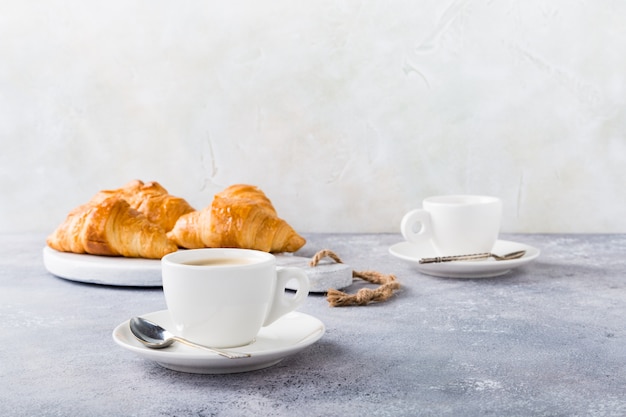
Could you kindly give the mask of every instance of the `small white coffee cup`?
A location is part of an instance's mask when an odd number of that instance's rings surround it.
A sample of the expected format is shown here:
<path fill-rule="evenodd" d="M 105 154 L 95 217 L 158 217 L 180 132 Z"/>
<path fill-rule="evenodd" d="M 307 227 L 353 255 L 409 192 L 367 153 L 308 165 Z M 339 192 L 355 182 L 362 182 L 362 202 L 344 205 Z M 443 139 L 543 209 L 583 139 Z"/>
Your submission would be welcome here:
<path fill-rule="evenodd" d="M 403 218 L 401 224 L 401 232 L 406 240 L 415 243 L 431 242 L 434 248 L 440 256 L 459 255 L 490 252 L 495 244 L 499 235 L 502 210 L 502 202 L 498 197 L 471 195 L 444 195 L 429 197 L 423 200 L 423 208 L 408 212 Z"/>
<path fill-rule="evenodd" d="M 218 348 L 241 346 L 251 343 L 261 328 L 267 326 L 302 304 L 308 295 L 309 283 L 306 273 L 299 268 L 283 268 L 277 271 L 275 258 L 272 254 L 260 251 L 244 249 L 207 248 L 201 249 L 183 250 L 169 254 L 162 258 L 163 289 L 167 306 L 178 335 L 195 342 Z M 299 288 L 294 296 L 285 292 L 286 283 L 296 279 Z"/>

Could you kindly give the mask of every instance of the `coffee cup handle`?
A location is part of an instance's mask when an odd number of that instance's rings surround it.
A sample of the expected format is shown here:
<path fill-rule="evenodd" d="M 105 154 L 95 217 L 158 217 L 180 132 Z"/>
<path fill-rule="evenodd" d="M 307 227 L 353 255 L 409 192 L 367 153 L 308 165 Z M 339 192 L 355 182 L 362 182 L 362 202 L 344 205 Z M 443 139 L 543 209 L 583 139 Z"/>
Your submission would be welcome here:
<path fill-rule="evenodd" d="M 301 269 L 293 267 L 285 267 L 277 270 L 277 280 L 272 304 L 263 324 L 263 326 L 268 326 L 284 315 L 294 310 L 304 302 L 309 292 L 309 280 L 307 274 Z M 286 284 L 294 278 L 298 283 L 296 294 L 292 297 L 285 294 Z"/>
<path fill-rule="evenodd" d="M 407 213 L 403 218 L 401 224 L 401 232 L 406 241 L 417 243 L 427 240 L 431 238 L 431 217 L 428 211 L 421 209 L 417 209 Z M 420 226 L 419 230 L 415 230 L 417 225 Z"/>

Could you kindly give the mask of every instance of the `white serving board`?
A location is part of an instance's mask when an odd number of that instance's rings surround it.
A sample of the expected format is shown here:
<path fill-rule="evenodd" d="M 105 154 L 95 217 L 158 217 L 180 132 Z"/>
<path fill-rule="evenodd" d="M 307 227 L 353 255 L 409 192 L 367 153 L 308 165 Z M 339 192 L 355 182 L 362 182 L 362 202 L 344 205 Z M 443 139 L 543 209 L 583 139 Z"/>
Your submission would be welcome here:
<path fill-rule="evenodd" d="M 158 287 L 162 285 L 160 260 L 152 259 L 112 257 L 60 252 L 46 246 L 43 250 L 43 258 L 46 269 L 53 275 L 69 280 L 86 283 L 117 286 Z M 310 280 L 310 292 L 325 292 L 331 288 L 340 289 L 349 286 L 352 282 L 352 271 L 348 265 L 340 264 L 322 259 L 316 267 L 307 266 L 310 259 L 289 254 L 277 254 L 276 258 L 278 267 L 298 267 L 304 269 Z M 294 290 L 298 288 L 295 281 L 288 284 L 288 288 Z"/>

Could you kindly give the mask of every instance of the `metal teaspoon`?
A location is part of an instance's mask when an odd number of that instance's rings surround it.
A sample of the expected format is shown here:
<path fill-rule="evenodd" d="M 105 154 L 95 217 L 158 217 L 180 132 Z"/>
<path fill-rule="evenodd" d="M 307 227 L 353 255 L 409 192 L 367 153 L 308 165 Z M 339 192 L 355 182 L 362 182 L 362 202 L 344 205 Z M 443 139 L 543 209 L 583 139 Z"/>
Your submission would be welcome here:
<path fill-rule="evenodd" d="M 176 341 L 187 345 L 193 347 L 207 350 L 230 359 L 242 358 L 252 356 L 248 353 L 243 353 L 228 351 L 197 344 L 181 337 L 177 336 L 155 323 L 141 317 L 134 317 L 129 322 L 130 329 L 134 336 L 142 343 L 149 348 L 158 349 L 169 346 Z"/>
<path fill-rule="evenodd" d="M 526 251 L 522 250 L 509 253 L 501 256 L 491 253 L 485 253 L 466 255 L 460 255 L 439 257 L 425 258 L 420 259 L 419 262 L 420 264 L 429 263 L 438 263 L 455 261 L 468 260 L 478 260 L 482 259 L 493 258 L 497 261 L 510 260 L 521 258 L 525 255 Z"/>

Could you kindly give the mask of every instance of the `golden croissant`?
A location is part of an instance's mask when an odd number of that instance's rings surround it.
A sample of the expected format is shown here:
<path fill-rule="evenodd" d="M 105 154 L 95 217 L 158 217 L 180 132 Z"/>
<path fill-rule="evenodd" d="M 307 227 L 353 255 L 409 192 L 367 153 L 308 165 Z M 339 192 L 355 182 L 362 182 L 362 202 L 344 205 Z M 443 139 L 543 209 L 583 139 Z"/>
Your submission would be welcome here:
<path fill-rule="evenodd" d="M 301 248 L 306 242 L 287 222 L 279 218 L 271 202 L 261 190 L 251 185 L 240 184 L 229 187 L 215 195 L 211 205 L 200 211 L 195 211 L 181 216 L 172 230 L 168 233 L 168 237 L 183 248 L 220 247 L 231 247 L 253 249 L 269 252 L 294 252 Z"/>
<path fill-rule="evenodd" d="M 69 213 L 66 219 L 47 239 L 48 246 L 59 251 L 78 253 L 85 253 L 97 255 L 135 257 L 159 259 L 165 255 L 178 249 L 175 243 L 168 239 L 164 230 L 140 212 L 132 208 L 127 201 L 117 196 L 113 196 L 102 199 L 98 198 L 76 208 Z"/>
<path fill-rule="evenodd" d="M 194 211 L 194 209 L 187 201 L 182 198 L 170 195 L 167 190 L 156 181 L 145 183 L 140 180 L 133 180 L 121 188 L 114 190 L 102 190 L 91 199 L 96 202 L 112 196 L 117 196 L 122 198 L 128 202 L 130 206 L 144 214 L 150 221 L 159 225 L 167 232 L 173 228 L 176 222 L 181 215 Z"/>

